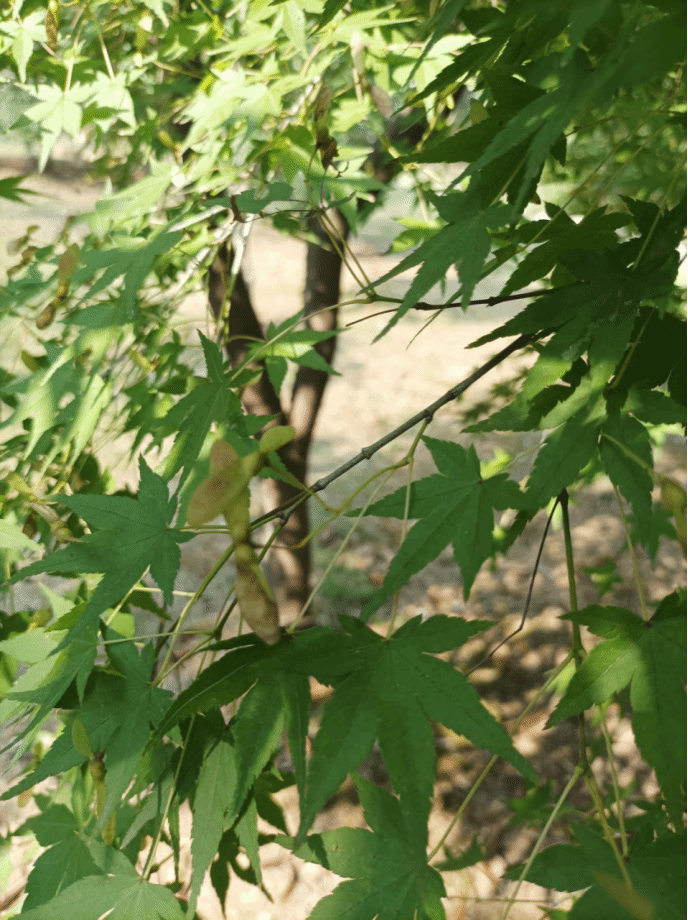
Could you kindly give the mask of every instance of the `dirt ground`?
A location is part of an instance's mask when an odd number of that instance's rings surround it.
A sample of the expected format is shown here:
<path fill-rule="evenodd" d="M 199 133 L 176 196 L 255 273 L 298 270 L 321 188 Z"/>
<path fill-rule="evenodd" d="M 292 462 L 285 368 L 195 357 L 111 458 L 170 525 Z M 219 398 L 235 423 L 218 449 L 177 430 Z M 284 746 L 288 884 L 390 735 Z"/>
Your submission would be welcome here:
<path fill-rule="evenodd" d="M 417 336 L 428 315 L 409 315 L 378 343 L 371 342 L 388 317 L 373 317 L 348 328 L 338 342 L 335 367 L 341 373 L 329 383 L 317 428 L 310 478 L 314 481 L 433 401 L 503 346 L 499 343 L 467 351 L 466 345 L 520 308 L 512 303 L 508 308 L 472 308 L 466 313 L 447 311 Z M 400 592 L 399 617 L 440 613 L 494 621 L 495 627 L 448 657 L 462 670 L 475 666 L 520 620 L 546 516 L 540 512 L 505 558 L 483 565 L 467 603 L 452 554 L 444 553 Z M 470 677 L 490 709 L 508 728 L 535 696 L 547 673 L 564 659 L 570 644 L 569 625 L 559 617 L 569 609 L 563 535 L 555 524 L 547 539 L 535 581 L 530 612 L 524 629 Z M 476 837 L 491 855 L 479 866 L 445 875 L 449 920 L 493 920 L 512 890 L 502 879 L 507 866 L 527 858 L 539 829 L 509 828 L 508 800 L 525 794 L 524 782 L 509 765 L 497 764 L 471 801 L 461 822 L 451 829 L 445 844 L 452 855 L 460 854 Z M 579 607 L 600 600 L 588 568 L 615 560 L 621 579 L 601 601 L 640 611 L 631 563 L 614 494 L 608 482 L 601 478 L 572 495 L 571 515 Z M 233 877 L 224 910 L 231 920 L 305 920 L 316 903 L 337 885 L 338 878 L 320 867 L 302 863 L 274 844 L 263 849 L 264 893 Z M 333 623 L 339 613 L 356 613 L 366 592 L 379 583 L 401 539 L 400 522 L 366 518 L 339 556 L 312 613 L 318 622 Z M 264 319 L 282 319 L 300 309 L 305 246 L 260 224 L 250 239 L 246 268 L 257 307 Z M 443 835 L 488 757 L 439 727 L 435 733 L 438 755 L 434 805 L 430 822 L 430 847 Z M 550 782 L 554 802 L 571 775 L 577 755 L 576 727 L 567 722 L 547 731 L 544 726 L 552 706 L 542 698 L 513 740 L 543 779 Z M 537 438 L 515 434 L 472 437 L 461 433 L 461 410 L 489 396 L 489 388 L 524 363 L 516 358 L 477 384 L 460 404 L 450 404 L 438 413 L 427 434 L 474 445 L 482 461 L 491 459 L 497 449 L 523 455 L 510 470 L 515 479 L 527 476 Z M 47 177 L 26 183 L 55 196 L 47 205 L 45 198 L 28 208 L 4 205 L 13 230 L 36 220 L 36 207 L 45 234 L 68 213 L 88 207 L 94 192 L 75 179 Z M 643 549 L 636 548 L 643 589 L 649 607 L 685 580 L 685 561 L 680 546 L 662 539 L 654 568 Z M 638 794 L 651 796 L 656 789 L 654 775 L 642 769 L 627 714 L 612 705 L 607 716 L 621 786 L 635 780 Z M 387 215 L 355 242 L 353 250 L 369 278 L 382 276 L 399 257 L 384 256 L 390 223 Z M 325 500 L 336 505 L 373 470 L 402 457 L 411 442 L 413 432 L 389 446 L 325 492 Z M 196 586 L 218 553 L 217 541 L 204 536 L 185 545 L 178 587 Z M 364 824 L 351 783 L 345 784 L 318 819 L 315 830 Z M 316 581 L 340 548 L 350 523 L 348 519 L 323 528 L 314 549 Z M 509 916 L 514 920 L 530 920 L 542 916 L 540 907 L 556 903 L 547 891 L 525 884 Z M 685 441 L 670 435 L 660 452 L 656 467 L 685 483 Z M 193 327 L 205 329 L 205 306 L 201 295 L 187 301 L 182 319 L 191 345 L 197 340 Z M 199 625 L 216 616 L 230 580 L 222 575 L 195 616 Z M 37 850 L 14 850 L 11 875 L 0 876 L 0 887 L 12 892 Z M 202 920 L 221 920 L 223 910 L 207 880 L 197 909 Z M 28 816 L 13 803 L 2 803 L 0 833 Z M 374 751 L 360 768 L 369 779 L 385 782 L 383 763 Z M 290 829 L 295 829 L 298 811 L 293 789 L 279 794 Z M 591 806 L 584 786 L 573 791 L 569 804 L 586 812 Z M 422 476 L 434 470 L 426 449 L 418 451 L 415 475 Z M 359 306 L 345 312 L 342 323 L 365 317 L 376 310 Z M 389 295 L 397 296 L 409 282 L 412 272 L 390 284 Z M 136 481 L 132 469 L 121 462 L 116 467 L 120 481 Z M 592 768 L 604 780 L 604 763 L 598 758 Z M 319 704 L 326 698 L 325 688 L 314 688 Z M 190 839 L 189 815 L 181 831 Z M 350 276 L 345 290 L 356 293 Z M 181 686 L 192 676 L 181 673 Z"/>

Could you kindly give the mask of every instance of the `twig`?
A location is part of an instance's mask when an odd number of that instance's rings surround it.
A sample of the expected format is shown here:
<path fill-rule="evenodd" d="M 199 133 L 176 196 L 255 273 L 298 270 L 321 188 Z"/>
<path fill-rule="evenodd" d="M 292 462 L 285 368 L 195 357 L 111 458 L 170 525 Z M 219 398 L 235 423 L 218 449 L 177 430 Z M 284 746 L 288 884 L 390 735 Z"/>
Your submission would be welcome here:
<path fill-rule="evenodd" d="M 465 306 L 474 306 L 481 305 L 494 306 L 500 303 L 516 300 L 531 298 L 553 293 L 579 283 L 574 283 L 556 288 L 518 293 L 509 295 L 496 295 L 486 298 L 470 300 Z M 410 309 L 424 311 L 438 311 L 464 305 L 459 301 L 451 301 L 445 304 L 434 304 L 420 301 L 412 305 Z M 399 308 L 395 307 L 373 313 L 347 323 L 348 327 L 377 316 L 395 312 Z"/>
<path fill-rule="evenodd" d="M 443 406 L 457 398 L 482 377 L 512 354 L 532 342 L 541 335 L 546 334 L 546 330 L 538 334 L 525 334 L 520 336 L 461 382 L 453 387 L 431 404 L 372 444 L 362 450 L 328 475 L 318 480 L 309 487 L 309 493 L 318 493 L 364 460 L 369 460 L 381 449 L 423 421 L 432 421 L 435 413 Z M 265 513 L 252 523 L 252 529 L 272 519 L 277 515 L 284 512 L 290 512 L 309 495 L 302 494 Z"/>

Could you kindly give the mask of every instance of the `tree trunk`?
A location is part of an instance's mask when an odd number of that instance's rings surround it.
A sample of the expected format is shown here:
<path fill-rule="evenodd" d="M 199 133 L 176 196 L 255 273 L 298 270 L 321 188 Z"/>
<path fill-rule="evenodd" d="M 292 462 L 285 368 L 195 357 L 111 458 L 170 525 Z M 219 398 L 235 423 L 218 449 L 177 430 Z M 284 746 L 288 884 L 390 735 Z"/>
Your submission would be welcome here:
<path fill-rule="evenodd" d="M 315 424 L 329 375 L 323 371 L 299 366 L 288 406 L 283 406 L 265 371 L 254 385 L 243 390 L 242 400 L 247 412 L 259 416 L 278 416 L 274 424 L 289 424 L 295 428 L 296 438 L 280 451 L 281 458 L 292 475 L 302 483 L 308 478 L 308 456 Z M 304 501 L 292 514 L 278 537 L 279 545 L 272 553 L 271 562 L 276 570 L 275 589 L 282 624 L 288 625 L 296 619 L 308 598 L 311 563 L 310 544 L 298 546 L 309 533 L 308 506 Z M 308 221 L 309 229 L 324 242 L 322 246 L 308 244 L 303 315 L 309 327 L 318 331 L 336 329 L 340 289 L 342 260 L 331 244 L 318 216 L 313 214 Z M 246 341 L 234 337 L 264 338 L 264 332 L 254 310 L 249 291 L 243 276 L 239 271 L 231 296 L 228 322 L 225 332 L 225 349 L 234 367 L 245 359 L 247 348 Z M 231 251 L 225 243 L 219 251 L 209 271 L 209 302 L 215 317 L 220 318 L 227 290 L 231 260 Z M 294 497 L 298 489 L 278 480 L 265 480 L 263 494 L 268 510 Z M 336 227 L 340 240 L 348 238 L 348 227 L 340 212 L 333 210 L 327 213 L 328 222 Z M 328 363 L 332 363 L 337 339 L 333 337 L 315 345 L 316 350 Z"/>
<path fill-rule="evenodd" d="M 291 424 L 296 432 L 295 440 L 279 452 L 287 468 L 298 481 L 305 484 L 308 476 L 308 457 L 315 424 L 329 374 L 299 365 L 289 405 L 283 406 L 265 371 L 254 386 L 246 388 L 242 396 L 245 409 L 253 415 L 276 416 L 275 424 Z M 292 514 L 279 536 L 279 547 L 274 550 L 271 560 L 277 570 L 275 590 L 280 609 L 281 620 L 286 626 L 297 618 L 308 598 L 311 563 L 310 544 L 299 546 L 309 533 L 308 506 L 304 501 Z M 322 245 L 308 244 L 304 301 L 304 316 L 309 327 L 318 331 L 336 329 L 342 262 L 318 215 L 313 213 L 308 220 L 308 228 L 322 241 Z M 231 297 L 225 348 L 234 366 L 246 356 L 246 343 L 232 337 L 245 335 L 264 339 L 264 332 L 254 310 L 246 283 L 241 272 L 237 277 Z M 406 108 L 392 118 L 386 126 L 389 137 L 401 152 L 416 147 L 428 126 L 423 109 Z M 231 251 L 223 244 L 209 272 L 209 301 L 216 318 L 221 317 L 231 262 Z M 368 162 L 369 170 L 382 185 L 387 185 L 399 170 L 399 162 L 378 144 L 372 152 Z M 269 510 L 294 497 L 298 489 L 278 480 L 265 480 L 264 496 Z M 333 208 L 326 215 L 327 225 L 335 228 L 340 250 L 350 231 L 342 213 Z M 328 363 L 332 363 L 337 339 L 333 337 L 315 345 L 316 350 Z"/>

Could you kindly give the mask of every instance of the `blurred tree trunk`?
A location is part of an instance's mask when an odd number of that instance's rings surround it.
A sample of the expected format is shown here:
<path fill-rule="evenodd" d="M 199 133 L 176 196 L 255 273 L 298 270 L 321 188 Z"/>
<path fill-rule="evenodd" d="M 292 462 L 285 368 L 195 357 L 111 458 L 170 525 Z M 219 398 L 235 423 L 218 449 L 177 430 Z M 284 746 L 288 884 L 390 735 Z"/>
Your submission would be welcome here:
<path fill-rule="evenodd" d="M 283 404 L 264 370 L 258 381 L 244 391 L 242 398 L 247 412 L 259 416 L 276 416 L 275 424 L 288 424 L 294 427 L 297 437 L 279 453 L 287 468 L 302 484 L 308 480 L 308 458 L 315 424 L 329 375 L 322 371 L 299 366 L 289 402 Z M 336 306 L 340 299 L 342 261 L 317 215 L 313 213 L 308 220 L 308 228 L 323 244 L 308 243 L 303 315 L 309 327 L 318 331 L 336 329 L 338 319 Z M 276 593 L 282 622 L 288 625 L 297 617 L 308 597 L 311 566 L 310 544 L 297 546 L 309 534 L 308 503 L 303 503 L 293 513 L 279 536 L 279 547 L 271 555 L 277 569 Z M 265 334 L 254 310 L 249 291 L 243 276 L 239 271 L 231 296 L 228 322 L 225 331 L 225 349 L 234 366 L 246 357 L 246 341 L 233 338 L 241 335 L 264 340 Z M 427 125 L 424 110 L 409 107 L 394 115 L 386 124 L 387 135 L 401 153 L 413 149 L 421 140 Z M 229 279 L 232 254 L 228 245 L 222 245 L 209 271 L 209 301 L 216 319 L 221 316 Z M 380 183 L 379 189 L 388 184 L 399 171 L 399 162 L 376 142 L 366 165 L 366 171 Z M 298 490 L 285 483 L 266 479 L 263 492 L 267 509 L 275 508 L 294 496 Z M 333 209 L 327 212 L 328 225 L 335 227 L 339 242 L 348 240 L 349 228 L 341 212 Z M 314 346 L 322 357 L 331 365 L 337 340 L 333 337 Z M 363 211 L 368 207 L 359 200 L 359 209 Z M 330 305 L 335 309 L 319 312 Z"/>
<path fill-rule="evenodd" d="M 259 416 L 278 416 L 274 424 L 289 424 L 295 428 L 296 438 L 279 453 L 288 470 L 301 482 L 308 480 L 308 459 L 314 428 L 329 375 L 323 371 L 299 366 L 289 402 L 283 404 L 264 370 L 256 383 L 243 391 L 242 399 L 247 412 Z M 342 262 L 316 214 L 308 219 L 308 228 L 322 241 L 322 245 L 308 243 L 303 314 L 309 327 L 320 332 L 336 328 L 341 279 Z M 272 562 L 278 572 L 275 587 L 282 622 L 287 625 L 295 620 L 308 597 L 311 562 L 310 544 L 297 546 L 309 533 L 308 506 L 303 502 L 289 518 L 278 539 L 281 548 L 273 550 Z M 240 270 L 231 293 L 228 321 L 224 331 L 225 349 L 233 365 L 239 364 L 246 357 L 247 341 L 237 337 L 266 338 L 254 309 L 248 287 Z M 232 255 L 231 248 L 223 243 L 209 271 L 209 303 L 216 318 L 221 317 L 229 280 Z M 267 509 L 274 508 L 295 496 L 297 488 L 277 480 L 266 480 L 262 491 Z M 348 226 L 340 212 L 333 210 L 327 213 L 328 221 L 335 226 L 340 239 L 348 238 Z M 332 363 L 336 345 L 336 336 L 315 345 L 316 349 L 328 363 Z M 331 305 L 334 309 L 318 312 Z"/>

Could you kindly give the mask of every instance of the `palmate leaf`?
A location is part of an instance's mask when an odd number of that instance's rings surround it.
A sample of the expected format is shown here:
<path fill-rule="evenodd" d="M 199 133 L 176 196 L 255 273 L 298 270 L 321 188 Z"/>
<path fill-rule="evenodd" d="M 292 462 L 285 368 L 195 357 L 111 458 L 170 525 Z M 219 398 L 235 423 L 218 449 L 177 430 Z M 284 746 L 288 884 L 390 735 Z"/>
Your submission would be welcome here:
<path fill-rule="evenodd" d="M 213 738 L 205 752 L 199 774 L 194 796 L 192 842 L 191 846 L 192 868 L 191 885 L 189 895 L 188 917 L 193 916 L 204 875 L 217 851 L 223 833 L 225 818 L 236 788 L 236 769 L 234 753 L 228 736 Z"/>
<path fill-rule="evenodd" d="M 148 239 L 140 237 L 120 237 L 117 247 L 102 249 L 82 249 L 80 256 L 80 264 L 70 279 L 74 287 L 92 284 L 79 303 L 83 304 L 93 300 L 123 277 L 122 289 L 118 299 L 118 313 L 113 313 L 113 317 L 118 316 L 118 324 L 133 322 L 138 293 L 159 256 L 172 250 L 182 237 L 183 232 L 165 229 Z M 149 214 L 151 209 L 129 188 L 124 195 L 131 200 L 133 208 L 140 213 Z M 154 184 L 156 200 L 169 184 L 169 179 L 151 179 L 142 180 Z M 109 224 L 110 217 L 103 219 L 104 207 L 97 206 L 92 218 L 103 225 Z M 99 210 L 102 217 L 97 217 Z M 99 274 L 96 280 L 91 280 Z"/>
<path fill-rule="evenodd" d="M 40 845 L 47 848 L 35 862 L 27 882 L 23 911 L 27 911 L 48 902 L 61 891 L 80 879 L 98 873 L 98 868 L 86 844 L 81 838 L 79 825 L 73 813 L 63 804 L 50 804 L 48 797 L 36 796 L 36 802 L 42 809 L 41 813 L 31 818 L 16 831 L 18 837 L 29 831 L 34 833 Z"/>
<path fill-rule="evenodd" d="M 628 81 L 628 71 L 637 52 L 633 40 L 637 23 L 630 19 L 622 28 L 615 42 L 596 59 L 594 68 L 587 54 L 573 44 L 569 53 L 559 60 L 556 88 L 521 108 L 504 126 L 479 157 L 475 159 L 460 178 L 474 175 L 499 158 L 525 144 L 527 148 L 520 190 L 514 204 L 518 212 L 526 202 L 528 189 L 533 178 L 539 174 L 546 159 L 580 106 L 599 106 L 604 110 L 618 89 Z M 572 15 L 571 29 L 574 34 L 586 33 L 592 20 L 579 9 L 578 16 Z M 566 24 L 564 20 L 557 25 L 557 15 L 561 8 L 555 6 L 548 20 L 543 18 L 543 31 L 552 26 L 550 41 Z M 520 13 L 518 9 L 506 16 L 516 17 Z M 516 21 L 514 32 L 519 32 Z"/>
<path fill-rule="evenodd" d="M 22 916 L 31 920 L 45 920 L 47 915 L 53 920 L 97 920 L 105 914 L 112 920 L 131 920 L 144 917 L 153 920 L 183 920 L 184 914 L 181 904 L 168 889 L 142 880 L 132 865 L 130 875 L 93 875 L 83 878 L 66 888 L 49 902 L 29 911 L 22 911 Z"/>
<path fill-rule="evenodd" d="M 355 775 L 354 779 L 366 819 L 373 832 L 352 828 L 344 828 L 310 836 L 302 843 L 291 837 L 277 837 L 276 842 L 292 851 L 301 859 L 324 866 L 339 875 L 352 880 L 343 883 L 330 895 L 319 902 L 309 916 L 309 920 L 393 920 L 410 920 L 414 917 L 429 920 L 443 920 L 446 915 L 440 899 L 446 895 L 441 875 L 427 864 L 424 839 L 408 834 L 399 801 L 383 790 Z"/>
<path fill-rule="evenodd" d="M 21 398 L 8 418 L 0 424 L 0 428 L 31 421 L 31 428 L 26 449 L 27 455 L 32 452 L 42 435 L 51 430 L 55 424 L 55 416 L 67 393 L 74 393 L 80 382 L 82 376 L 81 371 L 77 371 L 71 362 L 71 348 L 58 349 L 51 343 L 46 343 L 45 350 L 49 365 L 33 374 L 2 387 L 2 393 L 11 397 L 15 394 L 21 394 Z"/>
<path fill-rule="evenodd" d="M 26 196 L 37 195 L 35 191 L 21 186 L 21 182 L 28 177 L 26 174 L 14 177 L 7 177 L 0 180 L 0 198 L 23 204 Z"/>
<path fill-rule="evenodd" d="M 107 646 L 112 662 L 121 671 L 119 675 L 100 671 L 93 674 L 87 685 L 83 702 L 75 711 L 85 727 L 93 750 L 105 752 L 107 794 L 101 819 L 103 823 L 118 805 L 137 768 L 153 727 L 159 723 L 172 695 L 167 691 L 149 685 L 153 658 L 153 648 L 148 644 L 139 656 L 133 646 L 116 641 Z M 3 794 L 3 798 L 14 797 L 47 777 L 61 773 L 84 762 L 85 756 L 76 751 L 69 731 L 64 731 L 55 741 L 36 768 L 13 787 Z M 122 639 L 110 631 L 107 636 L 112 640 Z"/>
<path fill-rule="evenodd" d="M 33 705 L 35 709 L 32 720 L 17 737 L 23 738 L 23 750 L 29 744 L 34 734 L 70 685 L 75 679 L 78 692 L 82 694 L 96 658 L 97 650 L 97 630 L 77 630 L 72 630 L 66 634 L 76 633 L 68 643 L 65 638 L 53 648 L 52 657 L 45 662 L 37 662 L 23 674 L 8 693 L 2 704 L 3 716 L 14 715 L 18 710 L 16 706 L 6 707 L 9 701 L 20 701 L 25 706 Z M 87 605 L 82 603 L 73 608 L 76 615 L 82 616 Z M 62 630 L 58 635 L 65 636 Z"/>
<path fill-rule="evenodd" d="M 246 693 L 263 674 L 269 681 L 276 672 L 286 671 L 296 676 L 295 681 L 298 688 L 298 676 L 312 673 L 324 681 L 329 681 L 353 671 L 356 666 L 357 647 L 349 638 L 324 627 L 313 627 L 271 647 L 252 635 L 243 636 L 215 644 L 210 650 L 214 651 L 227 650 L 227 654 L 203 670 L 200 676 L 181 693 L 170 707 L 159 725 L 156 739 L 168 732 L 184 718 L 226 705 Z M 294 694 L 298 699 L 302 696 L 301 689 L 285 691 L 285 698 Z M 303 704 L 290 703 L 294 708 L 294 720 L 299 721 L 295 711 Z"/>
<path fill-rule="evenodd" d="M 622 877 L 614 854 L 602 836 L 588 827 L 574 824 L 573 829 L 578 844 L 560 844 L 549 847 L 536 855 L 525 876 L 526 880 L 546 888 L 570 892 L 588 889 L 576 902 L 567 916 L 573 920 L 628 920 L 639 917 L 655 917 L 664 920 L 678 920 L 685 916 L 685 833 L 675 834 L 665 833 L 654 839 L 652 833 L 639 832 L 632 842 L 629 857 L 625 862 L 625 870 L 632 886 L 630 890 Z M 517 867 L 506 874 L 506 878 L 520 878 L 521 870 Z"/>
<path fill-rule="evenodd" d="M 318 331 L 309 329 L 294 329 L 281 335 L 278 328 L 271 324 L 267 331 L 267 335 L 271 339 L 279 335 L 278 341 L 266 345 L 257 343 L 250 347 L 249 354 L 256 354 L 267 361 L 281 358 L 290 360 L 297 364 L 317 369 L 329 374 L 339 375 L 326 360 L 315 350 L 314 345 L 320 342 L 338 335 L 341 330 Z M 293 324 L 293 319 L 287 321 L 283 326 Z"/>
<path fill-rule="evenodd" d="M 624 413 L 616 415 L 610 414 L 602 430 L 599 446 L 603 467 L 609 478 L 631 505 L 641 534 L 651 532 L 652 489 L 653 481 L 648 472 L 653 466 L 652 445 L 648 429 L 633 417 Z"/>
<path fill-rule="evenodd" d="M 169 527 L 175 512 L 176 500 L 168 498 L 167 487 L 163 480 L 152 472 L 142 457 L 140 463 L 140 487 L 137 499 L 119 496 L 87 495 L 59 496 L 59 502 L 77 512 L 95 532 L 22 569 L 10 581 L 16 582 L 30 575 L 46 572 L 69 575 L 76 573 L 103 573 L 103 577 L 85 604 L 73 608 L 72 625 L 54 652 L 57 656 L 54 668 L 36 691 L 24 691 L 15 697 L 40 705 L 26 732 L 30 732 L 46 715 L 76 676 L 78 692 L 82 694 L 96 654 L 99 615 L 119 601 L 141 578 L 148 567 L 169 603 L 180 562 L 180 545 L 193 537 Z"/>
<path fill-rule="evenodd" d="M 421 266 L 395 314 L 376 339 L 383 335 L 436 284 L 443 281 L 450 266 L 456 264 L 461 284 L 462 305 L 466 307 L 481 276 L 482 267 L 491 249 L 491 239 L 488 229 L 504 225 L 511 219 L 512 211 L 509 206 L 498 203 L 483 210 L 481 185 L 478 178 L 474 178 L 466 191 L 443 196 L 431 195 L 432 200 L 443 220 L 448 224 L 405 258 L 375 284 L 380 284 L 416 265 Z"/>
<path fill-rule="evenodd" d="M 599 437 L 599 433 L 604 417 L 604 402 L 602 397 L 593 395 L 588 406 L 585 406 L 549 435 L 538 453 L 528 480 L 528 486 L 525 500 L 528 506 L 540 508 L 574 482 L 580 472 L 596 453 Z"/>
<path fill-rule="evenodd" d="M 244 417 L 240 401 L 234 389 L 236 384 L 234 371 L 225 371 L 222 354 L 217 345 L 199 333 L 206 363 L 208 376 L 176 404 L 156 426 L 167 432 L 176 432 L 176 437 L 162 470 L 163 477 L 168 481 L 181 470 L 181 477 L 177 488 L 180 489 L 189 474 L 200 453 L 213 422 L 239 426 L 244 434 L 242 423 Z"/>
<path fill-rule="evenodd" d="M 526 244 L 537 235 L 538 245 L 527 253 L 512 274 L 500 292 L 500 296 L 512 294 L 545 277 L 555 268 L 561 254 L 572 249 L 587 249 L 597 251 L 604 248 L 613 248 L 617 241 L 614 231 L 629 223 L 628 216 L 617 213 L 605 213 L 606 209 L 602 207 L 595 209 L 577 224 L 562 210 L 548 203 L 546 207 L 550 220 L 532 221 L 517 229 L 516 238 Z"/>
<path fill-rule="evenodd" d="M 367 618 L 390 596 L 443 551 L 451 543 L 455 558 L 461 570 L 465 596 L 467 599 L 477 571 L 492 551 L 493 509 L 520 508 L 524 499 L 515 483 L 502 473 L 483 481 L 478 458 L 473 447 L 467 451 L 457 444 L 426 437 L 422 439 L 429 449 L 441 475 L 433 475 L 412 483 L 410 492 L 409 517 L 419 519 L 409 532 L 392 562 L 382 584 L 363 610 L 362 617 Z M 403 487 L 392 494 L 368 507 L 366 514 L 403 519 L 406 507 L 407 489 Z"/>
<path fill-rule="evenodd" d="M 393 786 L 401 798 L 400 808 L 407 832 L 425 840 L 433 781 L 434 748 L 428 722 L 430 718 L 465 736 L 473 743 L 503 757 L 531 780 L 536 774 L 514 747 L 506 732 L 482 705 L 474 687 L 450 665 L 427 654 L 457 647 L 488 624 L 437 616 L 425 623 L 416 617 L 385 640 L 353 618 L 340 617 L 340 622 L 355 646 L 354 669 L 343 679 L 336 679 L 334 697 L 325 705 L 321 726 L 314 741 L 298 840 L 302 839 L 317 813 L 351 770 L 358 768 L 377 736 Z M 316 670 L 319 681 L 327 676 Z"/>
<path fill-rule="evenodd" d="M 176 507 L 176 500 L 168 498 L 167 484 L 152 471 L 141 456 L 139 463 L 140 483 L 137 499 L 120 496 L 78 494 L 57 496 L 55 500 L 79 514 L 94 531 L 83 538 L 22 569 L 13 577 L 12 583 L 42 572 L 57 574 L 100 573 L 104 576 L 91 596 L 77 626 L 69 634 L 69 640 L 87 624 L 92 626 L 97 624 L 97 617 L 134 587 L 148 568 L 168 603 L 172 603 L 172 592 L 180 561 L 180 544 L 192 539 L 192 535 L 170 528 Z"/>
<path fill-rule="evenodd" d="M 684 682 L 686 644 L 685 627 L 685 591 L 676 591 L 663 599 L 652 618 L 646 622 L 624 608 L 593 605 L 577 612 L 568 614 L 566 618 L 588 627 L 590 631 L 607 639 L 594 648 L 575 674 L 549 721 L 553 725 L 596 704 L 602 704 L 630 684 L 632 723 L 637 745 L 647 763 L 654 768 L 673 820 L 680 822 L 685 805 L 684 782 L 687 764 L 685 735 L 686 705 Z"/>

